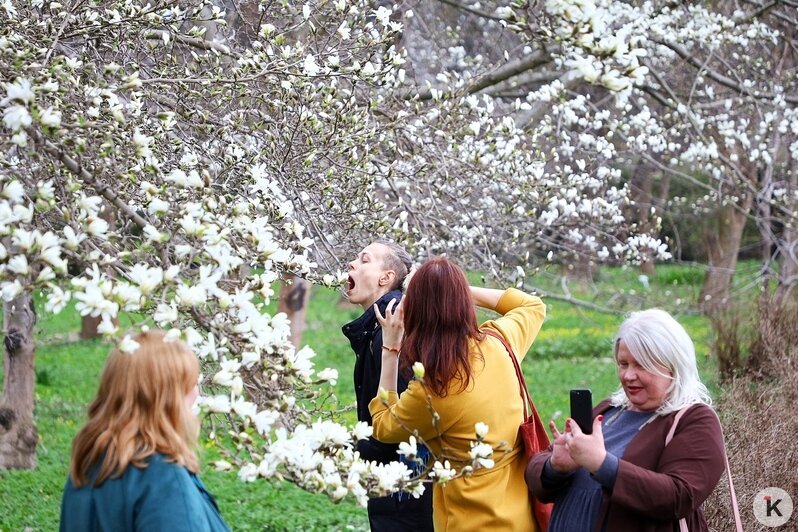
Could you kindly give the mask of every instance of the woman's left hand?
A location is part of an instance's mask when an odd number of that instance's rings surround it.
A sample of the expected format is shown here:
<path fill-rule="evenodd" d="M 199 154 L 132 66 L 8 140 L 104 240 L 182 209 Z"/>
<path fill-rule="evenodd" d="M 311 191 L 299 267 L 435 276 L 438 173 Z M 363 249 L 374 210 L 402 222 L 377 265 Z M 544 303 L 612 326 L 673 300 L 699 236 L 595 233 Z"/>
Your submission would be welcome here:
<path fill-rule="evenodd" d="M 592 434 L 584 434 L 578 425 L 573 419 L 569 418 L 566 423 L 565 442 L 565 448 L 569 453 L 574 462 L 594 473 L 600 468 L 607 454 L 603 437 L 602 424 L 603 416 L 597 416 L 593 421 L 593 429 Z"/>
<path fill-rule="evenodd" d="M 401 300 L 397 305 L 396 299 L 392 299 L 386 307 L 385 317 L 382 315 L 376 303 L 374 305 L 374 310 L 376 317 L 382 328 L 383 345 L 399 349 L 404 335 L 403 309 Z"/>

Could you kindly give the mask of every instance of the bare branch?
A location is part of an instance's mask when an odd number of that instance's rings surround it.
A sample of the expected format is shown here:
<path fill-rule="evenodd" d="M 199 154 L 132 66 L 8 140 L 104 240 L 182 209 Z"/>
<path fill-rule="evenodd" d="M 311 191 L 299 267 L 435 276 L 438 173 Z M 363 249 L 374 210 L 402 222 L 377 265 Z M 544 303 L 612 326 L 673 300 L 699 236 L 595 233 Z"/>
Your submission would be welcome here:
<path fill-rule="evenodd" d="M 546 52 L 542 50 L 537 50 L 536 52 L 515 60 L 509 62 L 487 74 L 476 79 L 465 88 L 465 94 L 473 94 L 487 88 L 498 84 L 525 72 L 551 62 L 551 56 Z M 428 100 L 432 99 L 432 89 L 426 88 L 421 91 L 417 92 L 411 90 L 406 92 L 402 97 L 409 99 L 416 97 L 420 100 Z"/>
<path fill-rule="evenodd" d="M 672 50 L 697 69 L 705 72 L 708 77 L 721 84 L 741 94 L 754 98 L 764 100 L 771 100 L 777 96 L 772 93 L 754 93 L 732 79 L 711 69 L 707 68 L 704 64 L 696 59 L 684 46 L 674 43 L 670 43 L 663 41 L 655 40 L 655 42 Z M 783 95 L 785 101 L 794 104 L 798 104 L 798 96 L 788 95 Z"/>
<path fill-rule="evenodd" d="M 507 20 L 497 15 L 464 4 L 458 1 L 454 0 L 436 0 L 441 3 L 449 5 L 455 7 L 459 9 L 476 15 L 480 17 L 492 20 L 500 21 Z"/>

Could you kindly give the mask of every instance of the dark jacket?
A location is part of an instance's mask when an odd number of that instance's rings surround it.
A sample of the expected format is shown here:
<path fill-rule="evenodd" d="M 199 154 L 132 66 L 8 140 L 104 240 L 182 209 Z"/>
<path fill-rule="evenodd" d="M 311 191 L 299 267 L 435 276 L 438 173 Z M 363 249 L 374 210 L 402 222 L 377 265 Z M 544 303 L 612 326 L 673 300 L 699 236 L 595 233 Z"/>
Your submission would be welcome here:
<path fill-rule="evenodd" d="M 715 488 L 725 468 L 725 452 L 720 424 L 716 414 L 707 405 L 696 405 L 688 409 L 679 421 L 672 440 L 666 447 L 665 440 L 674 420 L 675 412 L 657 418 L 641 429 L 629 444 L 620 460 L 614 487 L 611 492 L 604 490 L 602 506 L 595 531 L 600 532 L 605 522 L 607 532 L 671 532 L 679 529 L 678 520 L 685 517 L 690 532 L 699 532 L 708 530 L 701 506 Z M 560 490 L 568 489 L 568 483 L 556 490 L 543 489 L 541 478 L 542 470 L 551 453 L 551 448 L 532 456 L 527 468 L 526 479 L 531 491 L 544 502 L 552 502 Z M 609 401 L 603 401 L 593 411 L 594 417 L 607 411 L 610 407 Z"/>
<path fill-rule="evenodd" d="M 382 350 L 382 330 L 378 323 L 372 305 L 358 318 L 342 327 L 343 334 L 347 337 L 356 356 L 354 368 L 354 379 L 358 420 L 373 424 L 368 406 L 370 401 L 377 396 L 381 372 Z M 387 497 L 372 498 L 368 502 L 368 513 L 371 532 L 433 532 L 432 505 L 432 487 L 428 486 L 424 493 L 418 500 L 405 493 L 397 493 Z M 381 443 L 373 438 L 359 440 L 357 448 L 362 458 L 383 463 L 399 460 L 398 445 Z M 398 289 L 384 294 L 377 302 L 378 306 L 383 314 L 391 299 L 401 300 L 402 294 Z M 400 374 L 397 384 L 397 392 L 401 394 L 407 387 L 409 380 Z"/>
<path fill-rule="evenodd" d="M 130 464 L 119 478 L 107 478 L 100 486 L 85 485 L 77 489 L 68 478 L 63 494 L 59 529 L 63 532 L 95 532 L 108 531 L 131 532 L 149 530 L 177 532 L 222 532 L 230 530 L 221 517 L 216 502 L 197 476 L 180 465 L 166 461 L 163 455 L 156 453 L 147 459 L 147 467 L 141 469 Z M 100 466 L 96 466 L 89 472 L 90 479 L 97 475 Z"/>
<path fill-rule="evenodd" d="M 371 305 L 360 317 L 342 327 L 343 334 L 347 337 L 356 356 L 354 368 L 354 380 L 358 420 L 373 424 L 368 405 L 378 392 L 381 371 L 382 349 L 382 330 Z M 398 445 L 381 443 L 373 438 L 358 441 L 358 450 L 363 458 L 384 463 L 395 461 L 400 457 L 397 453 Z M 389 302 L 393 299 L 400 300 L 402 296 L 401 290 L 393 290 L 384 295 L 376 302 L 383 314 Z M 407 388 L 408 380 L 400 375 L 397 384 L 397 392 L 401 393 Z"/>

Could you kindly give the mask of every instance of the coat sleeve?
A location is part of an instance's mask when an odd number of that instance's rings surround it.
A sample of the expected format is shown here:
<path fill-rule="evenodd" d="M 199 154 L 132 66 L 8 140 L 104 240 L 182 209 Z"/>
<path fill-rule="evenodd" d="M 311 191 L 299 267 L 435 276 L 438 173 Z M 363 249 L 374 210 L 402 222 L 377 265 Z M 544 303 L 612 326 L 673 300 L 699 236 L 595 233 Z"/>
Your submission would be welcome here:
<path fill-rule="evenodd" d="M 399 396 L 396 392 L 389 392 L 387 405 L 378 397 L 373 398 L 369 404 L 370 412 L 372 416 L 373 435 L 377 440 L 387 443 L 399 443 L 407 440 L 412 431 L 416 431 L 421 439 L 428 441 L 446 432 L 456 420 L 456 416 L 433 416 L 430 412 L 430 408 L 439 414 L 442 410 L 436 405 L 424 386 L 418 381 L 414 380 L 410 382 L 406 391 Z M 443 424 L 445 418 L 447 424 Z"/>
<path fill-rule="evenodd" d="M 545 503 L 554 502 L 555 498 L 561 491 L 569 486 L 571 481 L 571 476 L 566 477 L 556 486 L 548 485 L 543 482 L 543 471 L 546 463 L 552 454 L 552 445 L 547 450 L 536 453 L 531 457 L 526 469 L 525 478 L 528 488 L 536 498 Z"/>
<path fill-rule="evenodd" d="M 651 471 L 621 459 L 613 490 L 609 495 L 610 504 L 621 505 L 656 519 L 666 520 L 686 517 L 695 511 L 709 496 L 717 484 L 725 468 L 725 452 L 719 419 L 710 407 L 692 407 L 684 414 L 671 441 L 663 450 L 659 460 L 657 471 Z"/>
<path fill-rule="evenodd" d="M 539 297 L 530 295 L 513 288 L 508 288 L 501 296 L 495 310 L 502 315 L 499 319 L 486 322 L 483 326 L 491 327 L 499 331 L 511 346 L 518 360 L 522 361 L 540 330 L 546 315 L 546 306 Z"/>

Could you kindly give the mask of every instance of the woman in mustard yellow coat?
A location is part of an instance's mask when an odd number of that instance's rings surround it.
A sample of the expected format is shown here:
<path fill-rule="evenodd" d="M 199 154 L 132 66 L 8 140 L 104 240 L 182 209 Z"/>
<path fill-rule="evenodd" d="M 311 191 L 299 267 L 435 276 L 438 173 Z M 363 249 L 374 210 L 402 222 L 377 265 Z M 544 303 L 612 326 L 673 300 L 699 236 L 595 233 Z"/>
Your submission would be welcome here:
<path fill-rule="evenodd" d="M 545 316 L 545 306 L 540 299 L 515 289 L 499 290 L 470 287 L 461 269 L 446 259 L 439 258 L 428 261 L 413 276 L 400 305 L 390 303 L 384 316 L 375 308 L 383 329 L 381 388 L 388 392 L 387 401 L 376 396 L 370 403 L 375 439 L 390 443 L 406 442 L 413 430 L 428 445 L 436 460 L 448 460 L 457 471 L 473 463 L 471 444 L 477 439 L 476 423 L 485 423 L 489 428 L 482 441 L 493 447 L 494 467 L 475 469 L 472 475 L 453 479 L 444 485 L 434 483 L 433 508 L 435 530 L 443 531 L 485 530 L 498 531 L 528 531 L 537 529 L 532 516 L 524 475 L 526 463 L 517 430 L 523 419 L 523 404 L 516 374 L 508 353 L 499 340 L 481 331 L 476 322 L 475 305 L 493 310 L 503 316 L 482 324 L 482 329 L 491 328 L 504 336 L 521 362 L 538 333 Z M 413 380 L 400 397 L 395 392 L 398 371 L 407 371 L 416 362 L 421 362 L 426 371 L 422 382 Z"/>

